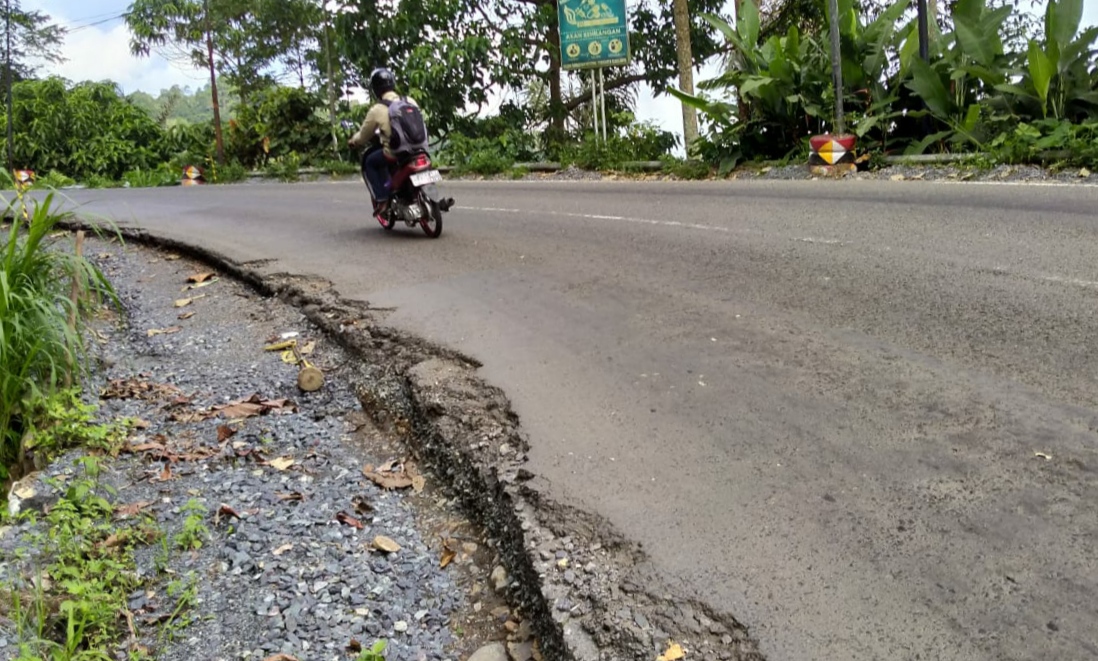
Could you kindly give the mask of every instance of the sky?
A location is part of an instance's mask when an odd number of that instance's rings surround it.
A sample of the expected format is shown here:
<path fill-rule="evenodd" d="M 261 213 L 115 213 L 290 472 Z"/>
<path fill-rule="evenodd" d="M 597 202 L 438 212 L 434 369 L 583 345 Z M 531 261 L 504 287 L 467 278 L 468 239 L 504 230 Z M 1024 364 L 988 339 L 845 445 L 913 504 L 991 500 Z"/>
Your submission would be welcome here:
<path fill-rule="evenodd" d="M 41 10 L 51 15 L 56 22 L 70 29 L 64 48 L 65 63 L 51 71 L 73 81 L 109 79 L 121 85 L 125 92 L 144 91 L 154 94 L 173 85 L 197 87 L 205 83 L 203 74 L 186 65 L 175 64 L 155 55 L 148 58 L 137 58 L 129 53 L 129 32 L 119 17 L 129 6 L 129 0 L 23 0 L 23 8 Z M 653 121 L 665 129 L 681 135 L 682 117 L 679 103 L 668 96 L 655 97 L 646 86 L 639 94 L 637 113 L 639 119 Z M 1084 0 L 1084 25 L 1098 25 L 1098 0 Z M 696 72 L 695 80 L 703 80 L 713 76 L 717 71 L 711 65 L 707 70 Z"/>

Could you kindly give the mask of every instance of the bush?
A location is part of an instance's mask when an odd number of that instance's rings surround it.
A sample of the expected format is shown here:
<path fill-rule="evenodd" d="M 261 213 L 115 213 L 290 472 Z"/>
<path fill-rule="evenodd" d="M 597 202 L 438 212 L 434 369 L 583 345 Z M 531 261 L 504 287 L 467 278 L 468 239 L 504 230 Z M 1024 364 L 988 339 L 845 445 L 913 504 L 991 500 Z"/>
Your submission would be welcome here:
<path fill-rule="evenodd" d="M 15 131 L 15 165 L 43 172 L 55 170 L 80 180 L 93 176 L 117 180 L 128 170 L 154 168 L 166 160 L 162 130 L 146 113 L 123 98 L 116 87 L 107 83 L 82 83 L 71 87 L 60 78 L 17 82 L 13 89 L 13 124 Z M 6 130 L 6 119 L 0 119 L 0 133 Z"/>
<path fill-rule="evenodd" d="M 80 376 L 84 367 L 84 346 L 82 340 L 83 310 L 70 299 L 70 281 L 77 278 L 82 290 L 94 294 L 113 293 L 108 282 L 90 262 L 66 251 L 54 249 L 48 243 L 58 224 L 70 216 L 55 209 L 52 192 L 41 203 L 35 201 L 25 233 L 21 231 L 22 223 L 12 223 L 0 255 L 0 479 L 6 479 L 9 467 L 23 460 L 21 443 L 30 423 L 27 417 L 35 402 L 48 398 L 57 391 L 67 376 Z M 17 202 L 10 202 L 7 210 L 14 218 L 22 215 Z"/>
<path fill-rule="evenodd" d="M 226 158 L 250 168 L 259 167 L 272 160 L 288 157 L 293 153 L 299 162 L 315 162 L 331 155 L 331 130 L 327 120 L 317 112 L 323 105 L 323 99 L 317 94 L 297 88 L 274 87 L 254 95 L 249 104 L 238 107 L 236 119 L 230 121 L 226 144 Z"/>
<path fill-rule="evenodd" d="M 154 170 L 133 170 L 126 173 L 122 179 L 123 183 L 130 188 L 146 188 L 179 185 L 183 174 L 167 164 L 163 164 Z"/>
<path fill-rule="evenodd" d="M 293 152 L 281 158 L 271 161 L 267 167 L 267 172 L 281 181 L 288 182 L 296 182 L 300 181 L 301 158 L 296 152 Z"/>
<path fill-rule="evenodd" d="M 239 163 L 228 163 L 223 166 L 212 168 L 210 182 L 217 184 L 230 184 L 243 181 L 248 178 L 249 170 Z"/>

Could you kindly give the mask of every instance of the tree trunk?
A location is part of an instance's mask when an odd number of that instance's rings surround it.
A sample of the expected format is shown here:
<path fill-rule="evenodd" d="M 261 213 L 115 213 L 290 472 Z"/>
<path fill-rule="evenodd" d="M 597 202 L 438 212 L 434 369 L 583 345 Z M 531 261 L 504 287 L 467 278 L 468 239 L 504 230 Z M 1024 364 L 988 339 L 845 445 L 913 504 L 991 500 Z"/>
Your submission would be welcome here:
<path fill-rule="evenodd" d="M 838 5 L 837 0 L 829 0 L 828 7 L 830 30 L 832 72 L 835 97 L 835 111 L 834 124 L 835 134 L 840 135 L 845 134 L 845 122 L 843 102 L 844 89 L 842 75 L 841 47 L 839 25 Z"/>
<path fill-rule="evenodd" d="M 211 83 L 211 90 L 213 110 L 216 148 L 216 159 L 218 165 L 224 165 L 224 147 L 216 71 L 212 33 L 212 24 L 208 0 L 204 0 L 204 5 L 206 28 L 206 37 Z"/>
<path fill-rule="evenodd" d="M 689 11 L 688 0 L 674 0 L 674 19 L 676 35 L 676 45 L 679 74 L 679 85 L 682 92 L 689 95 L 694 95 L 693 74 L 693 62 L 691 38 L 691 23 Z M 685 103 L 681 103 L 683 118 L 684 144 L 688 157 L 699 136 L 698 121 L 696 109 Z"/>
<path fill-rule="evenodd" d="M 330 16 L 325 7 L 325 46 L 327 65 L 327 87 L 329 111 L 330 128 L 334 155 L 341 160 L 340 147 L 337 132 L 336 102 L 334 91 L 334 71 L 332 59 L 332 54 L 330 30 L 331 26 L 330 21 Z"/>
<path fill-rule="evenodd" d="M 547 143 L 551 152 L 563 145 L 565 137 L 565 129 L 566 113 L 562 99 L 560 38 L 557 26 L 552 25 L 549 32 L 549 46 L 550 66 L 548 74 L 550 95 L 549 104 L 549 114 L 550 126 L 547 137 Z"/>

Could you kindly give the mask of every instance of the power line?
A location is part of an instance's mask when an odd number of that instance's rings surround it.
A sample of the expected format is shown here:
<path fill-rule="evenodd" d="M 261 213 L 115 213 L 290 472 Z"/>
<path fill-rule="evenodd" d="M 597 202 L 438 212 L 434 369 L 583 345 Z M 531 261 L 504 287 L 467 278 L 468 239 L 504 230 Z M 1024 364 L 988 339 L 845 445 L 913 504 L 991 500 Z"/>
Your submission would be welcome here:
<path fill-rule="evenodd" d="M 129 11 L 122 13 L 72 27 L 66 28 L 66 32 L 70 34 L 108 23 L 121 19 L 123 19 L 129 16 Z"/>

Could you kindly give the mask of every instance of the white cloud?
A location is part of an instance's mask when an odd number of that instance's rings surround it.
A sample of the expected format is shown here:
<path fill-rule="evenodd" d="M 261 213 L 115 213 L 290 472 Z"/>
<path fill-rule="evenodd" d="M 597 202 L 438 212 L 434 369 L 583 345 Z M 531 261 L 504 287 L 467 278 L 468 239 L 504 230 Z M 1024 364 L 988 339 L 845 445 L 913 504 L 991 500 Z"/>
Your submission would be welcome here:
<path fill-rule="evenodd" d="M 110 80 L 119 84 L 127 94 L 139 90 L 156 94 L 162 89 L 176 84 L 193 87 L 202 85 L 204 81 L 202 73 L 188 67 L 174 64 L 155 54 L 147 58 L 136 57 L 130 53 L 130 33 L 123 23 L 105 29 L 94 27 L 73 32 L 66 38 L 63 52 L 67 61 L 51 68 L 51 72 L 77 82 L 87 80 L 99 81 Z"/>

